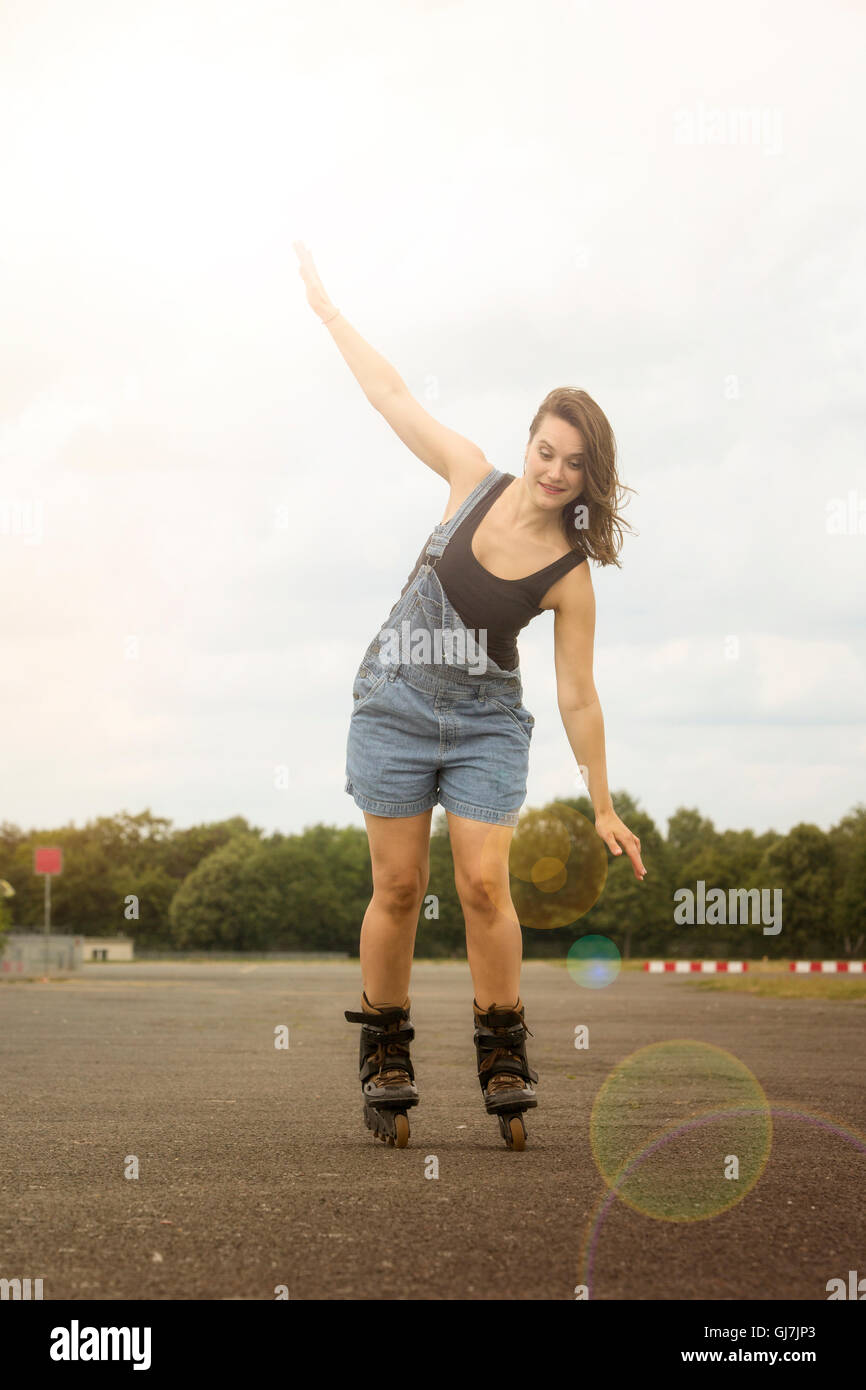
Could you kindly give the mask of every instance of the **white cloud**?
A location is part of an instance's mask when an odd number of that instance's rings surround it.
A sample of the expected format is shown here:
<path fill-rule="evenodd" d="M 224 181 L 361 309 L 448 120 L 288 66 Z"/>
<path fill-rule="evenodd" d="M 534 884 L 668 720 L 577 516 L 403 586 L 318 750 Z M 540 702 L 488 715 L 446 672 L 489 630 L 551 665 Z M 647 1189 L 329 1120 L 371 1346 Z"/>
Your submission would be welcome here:
<path fill-rule="evenodd" d="M 319 819 L 362 821 L 332 770 L 341 764 L 353 672 L 447 503 L 447 487 L 408 452 L 375 413 L 305 299 L 290 242 L 307 240 L 334 300 L 439 419 L 477 440 L 496 467 L 520 474 L 528 424 L 540 399 L 554 384 L 584 385 L 613 421 L 632 498 L 622 571 L 593 572 L 598 601 L 597 678 L 605 712 L 611 785 L 629 788 L 659 820 L 684 802 L 727 824 L 831 823 L 858 797 L 864 754 L 863 536 L 826 533 L 827 499 L 866 489 L 862 452 L 863 334 L 860 159 L 862 17 L 852 5 L 821 11 L 807 4 L 729 5 L 721 16 L 678 0 L 663 12 L 643 4 L 473 4 L 327 3 L 301 12 L 264 3 L 121 7 L 36 0 L 5 20 L 0 115 L 8 132 L 0 162 L 6 212 L 0 234 L 0 505 L 41 504 L 42 540 L 0 523 L 0 577 L 5 593 L 2 716 L 17 734 L 4 777 L 4 815 L 25 824 L 58 822 L 145 804 L 182 822 L 233 812 L 285 830 Z M 555 710 L 551 619 L 538 619 L 520 638 L 527 702 L 537 715 L 530 798 L 570 793 L 573 759 Z M 711 110 L 767 113 L 762 141 L 677 142 L 684 117 Z M 275 795 L 265 772 L 293 737 L 293 788 Z M 137 667 L 122 656 L 128 634 L 143 640 Z M 33 747 L 53 776 L 33 777 Z"/>

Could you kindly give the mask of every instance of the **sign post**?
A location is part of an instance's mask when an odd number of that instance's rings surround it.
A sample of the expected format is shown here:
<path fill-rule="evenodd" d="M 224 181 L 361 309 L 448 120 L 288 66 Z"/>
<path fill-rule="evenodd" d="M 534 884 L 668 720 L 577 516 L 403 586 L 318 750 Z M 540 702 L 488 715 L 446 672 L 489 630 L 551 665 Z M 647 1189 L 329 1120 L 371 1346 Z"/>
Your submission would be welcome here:
<path fill-rule="evenodd" d="M 45 904 L 44 927 L 45 934 L 50 932 L 50 889 L 51 875 L 62 873 L 62 848 L 47 848 L 43 847 L 34 849 L 34 873 L 42 873 L 45 877 Z"/>

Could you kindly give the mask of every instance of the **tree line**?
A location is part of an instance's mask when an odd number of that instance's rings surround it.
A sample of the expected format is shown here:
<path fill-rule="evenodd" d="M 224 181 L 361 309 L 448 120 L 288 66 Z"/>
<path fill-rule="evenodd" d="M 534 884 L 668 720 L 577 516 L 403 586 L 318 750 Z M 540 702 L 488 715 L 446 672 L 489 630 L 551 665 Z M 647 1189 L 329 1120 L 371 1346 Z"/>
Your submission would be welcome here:
<path fill-rule="evenodd" d="M 512 843 L 509 884 L 523 930 L 525 956 L 563 956 L 573 940 L 590 932 L 612 938 L 624 957 L 853 958 L 863 955 L 866 938 L 866 806 L 859 804 L 828 831 L 804 822 L 784 833 L 718 829 L 696 809 L 680 808 L 668 821 L 666 835 L 627 793 L 612 797 L 618 814 L 640 839 L 647 877 L 639 884 L 626 855 L 612 856 L 594 831 L 591 802 L 573 797 L 524 811 Z M 84 825 L 24 831 L 6 821 L 0 825 L 0 877 L 14 889 L 14 896 L 0 897 L 0 930 L 40 931 L 43 923 L 43 882 L 32 870 L 36 846 L 63 846 L 63 872 L 51 884 L 52 930 L 90 936 L 130 935 L 139 949 L 157 951 L 336 951 L 357 954 L 360 926 L 373 889 L 368 842 L 363 828 L 315 824 L 296 834 L 266 834 L 239 817 L 182 830 L 148 811 L 99 818 Z M 456 890 L 446 816 L 435 811 L 430 842 L 430 879 L 419 919 L 416 950 L 418 957 L 465 958 L 465 924 Z M 764 906 L 778 900 L 780 930 L 763 930 L 768 918 L 757 917 L 762 892 Z M 748 893 L 753 916 L 743 918 Z M 699 906 L 687 920 L 689 899 Z"/>

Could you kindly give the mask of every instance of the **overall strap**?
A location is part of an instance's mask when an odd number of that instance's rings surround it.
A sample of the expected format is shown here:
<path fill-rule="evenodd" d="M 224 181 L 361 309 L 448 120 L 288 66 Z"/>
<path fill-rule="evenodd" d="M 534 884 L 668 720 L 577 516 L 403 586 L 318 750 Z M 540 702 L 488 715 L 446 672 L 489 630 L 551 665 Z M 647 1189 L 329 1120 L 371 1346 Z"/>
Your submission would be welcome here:
<path fill-rule="evenodd" d="M 447 522 L 437 524 L 428 541 L 425 553 L 429 556 L 438 558 L 442 555 L 449 540 L 466 515 L 475 507 L 478 502 L 500 483 L 506 475 L 501 471 L 492 467 L 465 499 L 456 512 Z"/>

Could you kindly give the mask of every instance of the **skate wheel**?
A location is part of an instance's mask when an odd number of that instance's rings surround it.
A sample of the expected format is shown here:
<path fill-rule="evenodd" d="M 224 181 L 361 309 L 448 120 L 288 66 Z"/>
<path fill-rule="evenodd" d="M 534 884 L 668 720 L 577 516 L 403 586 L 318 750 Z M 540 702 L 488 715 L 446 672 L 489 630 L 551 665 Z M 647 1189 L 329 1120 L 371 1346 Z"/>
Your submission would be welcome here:
<path fill-rule="evenodd" d="M 510 1117 L 507 1122 L 506 1144 L 508 1148 L 518 1151 L 525 1151 L 526 1133 L 521 1114 L 517 1114 Z"/>
<path fill-rule="evenodd" d="M 395 1137 L 393 1142 L 397 1148 L 404 1148 L 407 1146 L 410 1132 L 408 1119 L 406 1115 L 402 1113 L 397 1113 L 395 1117 Z"/>

